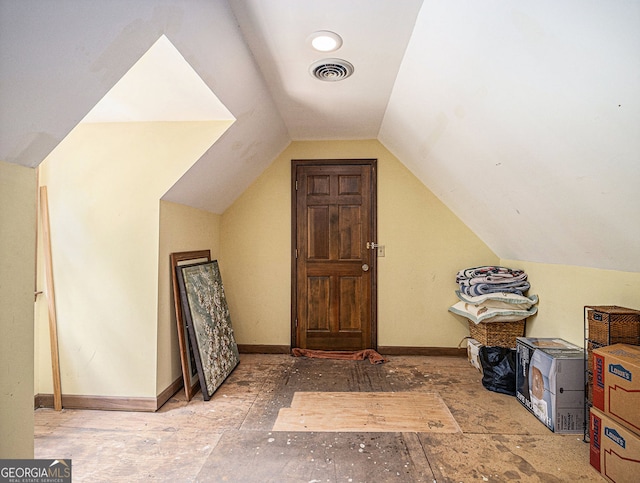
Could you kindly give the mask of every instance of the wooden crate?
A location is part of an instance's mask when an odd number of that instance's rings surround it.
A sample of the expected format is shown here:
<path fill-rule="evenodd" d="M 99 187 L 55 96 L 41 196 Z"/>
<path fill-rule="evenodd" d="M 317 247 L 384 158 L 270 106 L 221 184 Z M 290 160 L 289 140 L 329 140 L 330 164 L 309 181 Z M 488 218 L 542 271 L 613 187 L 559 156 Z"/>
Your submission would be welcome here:
<path fill-rule="evenodd" d="M 634 345 L 640 345 L 640 311 L 623 307 L 613 306 L 588 306 L 586 308 L 588 323 L 588 340 L 598 344 L 609 345 L 617 343 L 624 343 Z"/>
<path fill-rule="evenodd" d="M 504 322 L 482 323 L 476 324 L 472 321 L 469 321 L 469 326 L 471 337 L 486 346 L 495 346 L 512 348 L 516 348 L 516 338 L 521 337 L 525 335 L 525 319 L 517 321 L 509 322 Z"/>

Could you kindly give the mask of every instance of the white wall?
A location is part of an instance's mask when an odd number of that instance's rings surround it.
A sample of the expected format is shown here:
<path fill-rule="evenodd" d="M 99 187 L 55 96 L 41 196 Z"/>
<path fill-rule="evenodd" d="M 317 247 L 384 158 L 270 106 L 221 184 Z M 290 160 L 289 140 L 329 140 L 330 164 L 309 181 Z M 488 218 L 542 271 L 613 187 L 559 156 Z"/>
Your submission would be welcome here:
<path fill-rule="evenodd" d="M 531 284 L 530 294 L 539 295 L 538 313 L 527 321 L 526 336 L 539 337 L 559 337 L 582 347 L 584 336 L 583 311 L 585 305 L 615 305 L 640 310 L 640 272 L 624 272 L 563 265 L 557 265 L 511 260 L 501 260 L 502 264 L 510 267 L 523 269 L 528 275 L 528 279 Z"/>
<path fill-rule="evenodd" d="M 480 264 L 496 264 L 499 258 L 444 205 L 396 158 L 376 140 L 358 141 L 293 142 L 222 216 L 221 252 L 223 261 L 221 269 L 235 332 L 239 344 L 290 345 L 291 261 L 291 159 L 374 158 L 378 160 L 378 242 L 386 246 L 386 257 L 378 259 L 378 344 L 382 346 L 455 347 L 468 332 L 467 322 L 446 311 L 455 300 L 455 274 L 459 269 Z"/>
<path fill-rule="evenodd" d="M 40 184 L 48 186 L 58 327 L 62 393 L 72 395 L 155 397 L 157 393 L 158 307 L 160 198 L 227 128 L 230 122 L 203 121 L 199 122 L 178 122 L 79 124 L 41 165 Z M 45 305 L 40 299 L 36 309 L 38 393 L 52 393 Z"/>
<path fill-rule="evenodd" d="M 0 161 L 0 308 L 0 394 L 0 458 L 33 458 L 34 450 L 33 382 L 34 374 L 33 340 L 35 252 L 36 202 L 36 170 Z"/>
<path fill-rule="evenodd" d="M 175 309 L 172 288 L 170 258 L 171 253 L 200 250 L 210 250 L 212 259 L 217 259 L 219 255 L 221 214 L 219 215 L 178 204 L 160 201 L 160 237 L 158 267 L 159 278 L 158 289 L 158 309 L 157 394 L 161 392 L 177 379 L 182 377 Z"/>
<path fill-rule="evenodd" d="M 290 339 L 290 159 L 349 158 L 378 158 L 378 242 L 386 246 L 386 257 L 379 259 L 379 345 L 390 346 L 455 347 L 468 332 L 465 321 L 446 310 L 455 300 L 455 271 L 465 267 L 496 263 L 518 266 L 529 272 L 533 292 L 540 294 L 540 314 L 529 322 L 529 335 L 561 337 L 578 343 L 581 339 L 583 304 L 617 304 L 638 308 L 638 275 L 501 260 L 397 159 L 377 141 L 296 142 L 291 144 L 222 216 L 171 203 L 159 202 L 164 191 L 224 128 L 206 123 L 150 123 L 133 125 L 91 125 L 79 127 L 42 165 L 41 183 L 49 187 L 59 328 L 63 394 L 154 397 L 180 376 L 168 268 L 169 252 L 211 248 L 213 257 L 219 258 L 237 340 L 241 344 L 289 345 Z M 42 298 L 36 306 L 36 393 L 52 393 L 46 309 Z"/>

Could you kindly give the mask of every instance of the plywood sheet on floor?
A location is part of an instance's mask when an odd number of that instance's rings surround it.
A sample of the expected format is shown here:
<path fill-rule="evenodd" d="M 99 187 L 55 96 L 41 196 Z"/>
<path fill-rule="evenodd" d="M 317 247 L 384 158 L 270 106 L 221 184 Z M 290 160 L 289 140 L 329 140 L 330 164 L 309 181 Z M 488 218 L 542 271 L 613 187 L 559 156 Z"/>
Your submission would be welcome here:
<path fill-rule="evenodd" d="M 299 358 L 289 357 L 288 360 L 283 360 L 280 366 L 271 368 L 271 372 L 242 425 L 241 430 L 271 430 L 281 408 L 290 407 L 295 392 L 363 392 L 386 392 L 407 390 L 403 378 L 387 372 L 385 364 L 373 365 L 366 361 L 343 361 Z"/>
<path fill-rule="evenodd" d="M 56 429 L 54 433 L 35 436 L 35 457 L 43 459 L 72 459 L 73 482 L 99 483 L 157 481 L 176 482 L 193 481 L 197 473 L 202 466 L 220 438 L 222 434 L 211 432 L 197 432 L 192 427 L 179 429 L 168 427 L 164 431 L 148 430 L 134 426 L 127 430 L 111 430 L 87 428 L 61 427 Z M 106 420 L 113 412 L 102 411 Z"/>
<path fill-rule="evenodd" d="M 286 432 L 239 431 L 225 433 L 197 475 L 196 481 L 203 482 L 223 481 L 236 482 L 275 482 L 279 483 L 320 482 L 416 482 L 434 482 L 433 476 L 428 463 L 414 433 L 308 433 Z"/>
<path fill-rule="evenodd" d="M 479 383 L 474 385 L 468 384 L 446 387 L 437 387 L 437 391 L 444 401 L 464 433 L 497 434 L 530 434 L 545 435 L 549 434 L 549 429 L 523 407 L 514 396 L 488 391 Z"/>
<path fill-rule="evenodd" d="M 442 482 L 483 481 L 498 482 L 509 481 L 559 483 L 581 481 L 602 482 L 603 478 L 589 465 L 588 458 L 589 445 L 583 442 L 580 435 L 559 435 L 549 431 L 543 435 L 491 435 L 458 433 L 454 434 L 435 434 L 423 433 L 418 435 L 434 474 L 434 481 Z"/>
<path fill-rule="evenodd" d="M 460 431 L 455 420 L 442 400 L 436 393 L 401 392 L 296 392 L 293 397 L 290 408 L 281 408 L 273 428 L 274 431 L 318 431 L 359 432 L 441 432 L 450 433 Z"/>

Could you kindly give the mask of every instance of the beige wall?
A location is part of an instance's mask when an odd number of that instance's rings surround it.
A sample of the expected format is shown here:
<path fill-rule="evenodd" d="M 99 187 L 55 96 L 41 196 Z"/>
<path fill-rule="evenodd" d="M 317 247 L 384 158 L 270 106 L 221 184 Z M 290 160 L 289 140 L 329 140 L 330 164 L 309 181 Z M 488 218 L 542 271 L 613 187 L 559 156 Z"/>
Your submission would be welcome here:
<path fill-rule="evenodd" d="M 458 270 L 465 267 L 497 263 L 497 256 L 397 159 L 381 147 L 379 162 L 378 219 L 379 243 L 386 245 L 386 258 L 379 258 L 379 344 L 387 346 L 456 347 L 468 333 L 468 321 L 452 314 L 447 310 L 457 299 L 454 292 L 457 287 L 455 277 Z"/>
<path fill-rule="evenodd" d="M 611 271 L 580 267 L 508 260 L 501 260 L 502 265 L 526 270 L 531 286 L 529 293 L 539 295 L 538 313 L 527 321 L 526 331 L 528 336 L 537 337 L 558 337 L 582 346 L 583 342 L 583 310 L 585 305 L 616 305 L 640 310 L 640 273 Z"/>
<path fill-rule="evenodd" d="M 240 197 L 222 214 L 220 270 L 230 311 L 230 315 L 237 342 L 243 344 L 288 345 L 290 336 L 290 222 L 290 192 L 291 178 L 286 149 Z"/>
<path fill-rule="evenodd" d="M 172 291 L 170 257 L 170 253 L 200 250 L 210 250 L 212 259 L 219 258 L 220 228 L 221 215 L 215 214 L 178 204 L 160 201 L 160 236 L 158 268 L 159 275 L 158 292 L 158 321 L 157 394 L 161 392 L 177 379 L 182 377 L 174 302 Z"/>
<path fill-rule="evenodd" d="M 31 459 L 34 454 L 33 380 L 34 376 L 34 330 L 33 326 L 34 310 L 35 240 L 36 212 L 36 170 L 0 161 L 0 308 L 0 395 L 0 458 Z"/>
<path fill-rule="evenodd" d="M 378 158 L 378 243 L 386 246 L 386 257 L 379 258 L 378 293 L 379 304 L 378 344 L 384 346 L 455 347 L 468 332 L 465 321 L 446 310 L 455 300 L 455 274 L 461 268 L 483 264 L 495 264 L 499 260 L 476 236 L 390 153 L 376 140 L 367 141 L 297 142 L 291 144 L 241 197 L 222 215 L 221 270 L 238 343 L 286 345 L 290 343 L 291 166 L 291 159 L 364 158 Z"/>
<path fill-rule="evenodd" d="M 615 304 L 638 308 L 639 274 L 501 260 L 417 179 L 377 141 L 293 142 L 222 216 L 159 200 L 169 187 L 227 127 L 208 123 L 144 123 L 79 126 L 41 165 L 41 183 L 49 187 L 59 330 L 63 394 L 154 397 L 181 375 L 170 286 L 169 253 L 209 248 L 219 261 L 237 340 L 241 344 L 288 345 L 290 341 L 291 159 L 378 158 L 378 243 L 385 245 L 387 256 L 378 259 L 379 346 L 455 347 L 468 332 L 466 320 L 446 311 L 455 300 L 455 274 L 460 268 L 496 263 L 525 269 L 540 300 L 540 313 L 529 322 L 529 335 L 560 337 L 579 343 L 582 337 L 582 305 L 587 304 Z M 36 393 L 52 393 L 46 300 L 42 296 L 36 305 Z"/>
<path fill-rule="evenodd" d="M 158 387 L 157 370 L 159 334 L 158 321 L 160 198 L 227 128 L 231 122 L 180 122 L 79 124 L 40 166 L 40 184 L 48 186 L 62 386 L 62 394 L 139 397 L 156 397 Z M 52 393 L 45 306 L 42 298 L 36 308 L 38 393 Z M 163 378 L 168 377 L 163 367 Z"/>

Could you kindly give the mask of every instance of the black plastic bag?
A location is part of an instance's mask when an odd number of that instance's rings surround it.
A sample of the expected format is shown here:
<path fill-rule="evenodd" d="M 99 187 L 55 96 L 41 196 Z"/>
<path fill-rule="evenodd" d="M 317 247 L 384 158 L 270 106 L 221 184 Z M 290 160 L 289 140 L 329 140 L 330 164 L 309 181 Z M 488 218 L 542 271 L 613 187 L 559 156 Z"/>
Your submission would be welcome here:
<path fill-rule="evenodd" d="M 516 350 L 502 347 L 486 346 L 481 346 L 479 352 L 479 357 L 483 370 L 482 384 L 487 389 L 496 392 L 516 396 Z"/>

